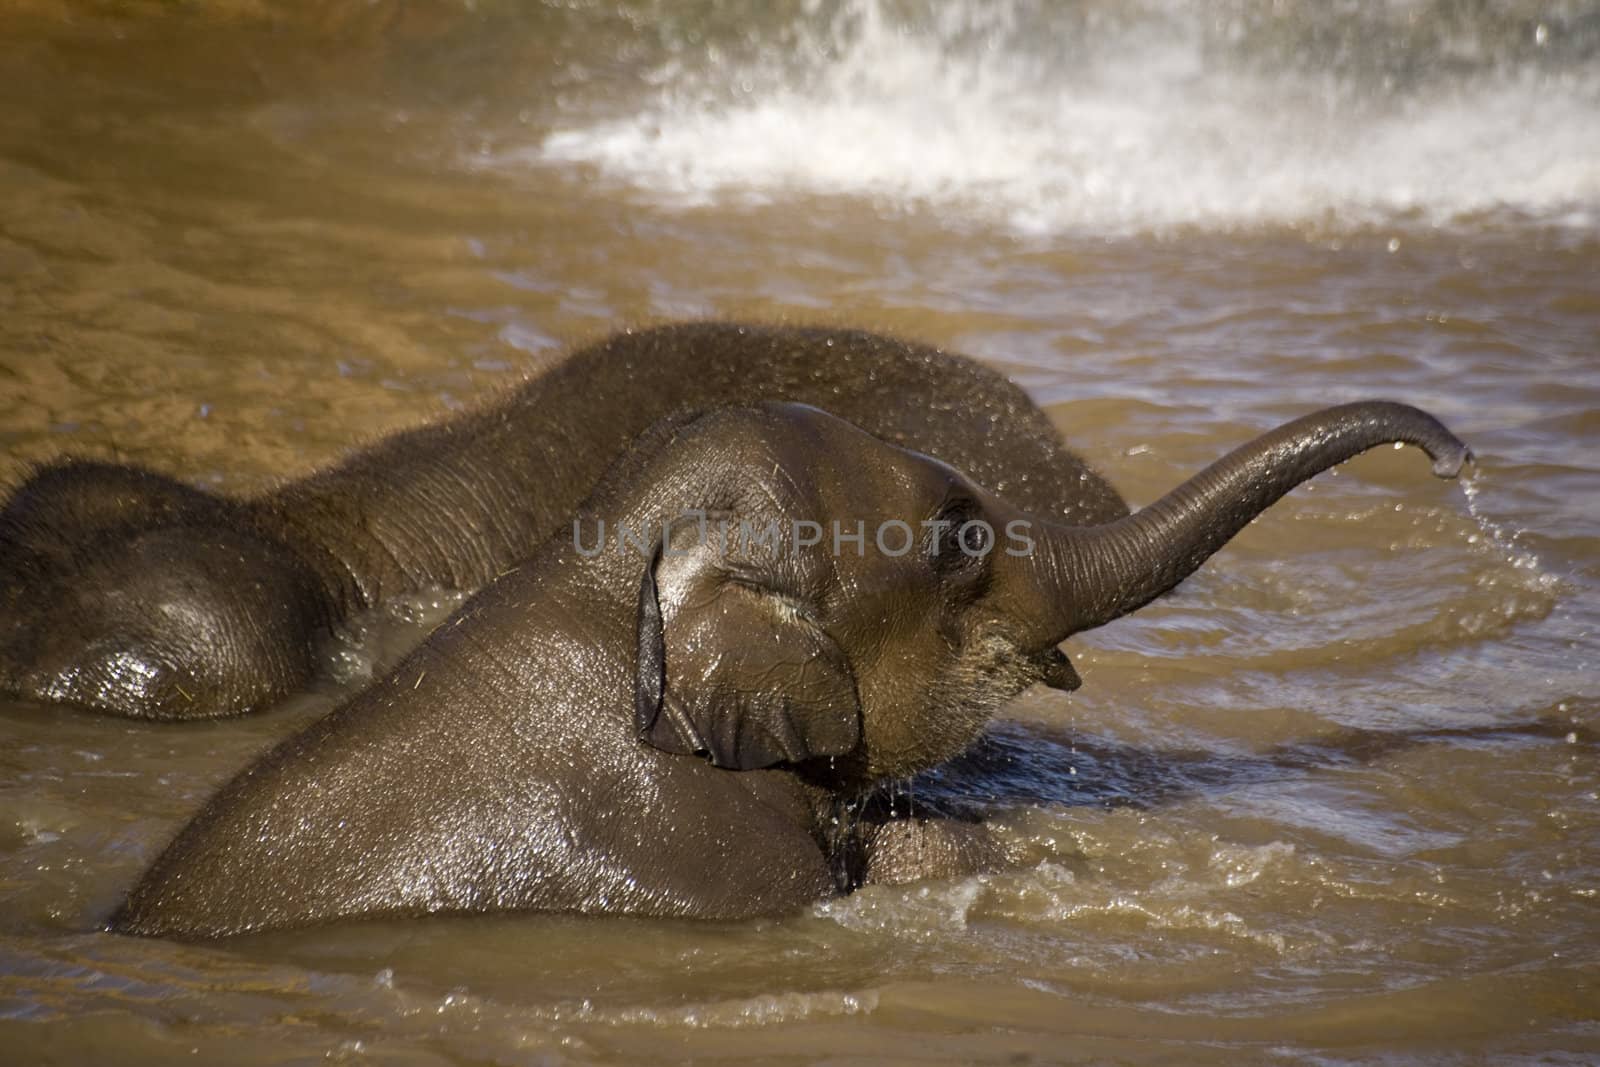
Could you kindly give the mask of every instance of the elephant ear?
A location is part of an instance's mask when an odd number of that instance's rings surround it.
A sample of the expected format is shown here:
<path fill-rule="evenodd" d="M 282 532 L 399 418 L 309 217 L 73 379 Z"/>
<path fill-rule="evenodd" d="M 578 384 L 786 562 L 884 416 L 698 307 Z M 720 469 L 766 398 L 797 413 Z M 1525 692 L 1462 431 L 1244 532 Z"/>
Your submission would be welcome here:
<path fill-rule="evenodd" d="M 659 549 L 642 576 L 638 603 L 635 727 L 639 739 L 667 752 L 704 755 L 717 767 L 746 770 L 850 753 L 860 741 L 860 711 L 854 678 L 842 650 L 786 596 L 745 579 L 731 579 L 702 556 L 663 560 Z M 676 590 L 673 618 L 665 621 L 657 585 L 657 569 L 671 566 Z"/>

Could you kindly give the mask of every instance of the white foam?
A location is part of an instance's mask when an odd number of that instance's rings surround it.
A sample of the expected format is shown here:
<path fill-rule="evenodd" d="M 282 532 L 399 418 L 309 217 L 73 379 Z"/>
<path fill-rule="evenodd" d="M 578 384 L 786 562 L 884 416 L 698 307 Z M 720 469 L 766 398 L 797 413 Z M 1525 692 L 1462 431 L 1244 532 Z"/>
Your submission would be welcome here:
<path fill-rule="evenodd" d="M 1069 62 L 1073 49 L 1034 52 L 1018 45 L 1040 13 L 1009 4 L 945 3 L 911 28 L 889 17 L 878 0 L 852 0 L 777 77 L 777 56 L 698 69 L 678 61 L 662 71 L 655 96 L 629 116 L 556 128 L 535 149 L 499 156 L 501 163 L 588 164 L 674 204 L 701 204 L 728 199 L 767 202 L 796 193 L 869 197 L 887 204 L 911 204 L 1022 232 L 1111 231 L 1285 223 L 1365 224 L 1402 218 L 1434 223 L 1505 208 L 1585 227 L 1600 217 L 1600 79 L 1511 64 L 1387 96 L 1363 92 L 1349 78 L 1215 60 L 1197 14 L 1095 40 L 1083 64 Z"/>

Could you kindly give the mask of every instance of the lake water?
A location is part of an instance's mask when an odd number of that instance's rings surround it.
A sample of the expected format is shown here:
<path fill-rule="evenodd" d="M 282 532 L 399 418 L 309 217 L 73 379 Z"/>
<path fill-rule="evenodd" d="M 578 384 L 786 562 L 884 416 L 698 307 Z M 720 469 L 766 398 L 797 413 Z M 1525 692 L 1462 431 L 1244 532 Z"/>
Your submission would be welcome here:
<path fill-rule="evenodd" d="M 1418 452 L 1379 450 L 1299 488 L 1169 598 L 1071 643 L 1084 689 L 1024 694 L 974 754 L 906 792 L 984 811 L 1027 857 L 1015 871 L 859 893 L 777 922 L 715 924 L 525 916 L 355 924 L 201 946 L 118 938 L 95 930 L 172 833 L 255 753 L 330 707 L 451 607 L 448 597 L 400 604 L 329 652 L 328 678 L 290 706 L 246 720 L 166 727 L 0 703 L 0 1041 L 10 1061 L 491 1063 L 676 1061 L 1593 1062 L 1600 1050 L 1600 236 L 1600 6 L 1593 3 L 777 3 L 83 3 L 26 0 L 0 12 L 0 490 L 61 453 L 124 458 L 226 492 L 247 492 L 325 464 L 378 435 L 459 409 L 621 326 L 702 315 L 866 326 L 971 352 L 1013 376 L 1134 504 L 1145 504 L 1239 442 L 1316 406 L 1373 396 L 1411 401 L 1442 417 L 1480 457 L 1468 482 L 1437 482 Z"/>

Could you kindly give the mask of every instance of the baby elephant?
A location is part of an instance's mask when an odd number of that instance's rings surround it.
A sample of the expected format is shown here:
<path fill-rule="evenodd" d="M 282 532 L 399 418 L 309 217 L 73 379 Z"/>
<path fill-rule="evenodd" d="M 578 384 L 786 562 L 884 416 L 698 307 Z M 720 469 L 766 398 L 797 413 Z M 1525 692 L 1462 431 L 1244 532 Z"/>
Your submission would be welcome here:
<path fill-rule="evenodd" d="M 853 829 L 838 824 L 847 803 L 875 785 L 933 767 L 970 746 L 994 708 L 1036 682 L 1070 690 L 1079 684 L 1058 643 L 1143 605 L 1180 582 L 1256 515 L 1299 482 L 1380 442 L 1409 442 L 1427 449 L 1440 476 L 1454 476 L 1469 453 L 1431 416 L 1400 404 L 1373 402 L 1328 409 L 1264 434 L 1139 513 L 1101 525 L 1073 526 L 1022 511 L 942 462 L 893 446 L 815 408 L 783 403 L 672 419 L 653 428 L 607 473 L 574 520 L 519 568 L 485 587 L 383 680 L 269 753 L 223 788 L 157 861 L 109 924 L 114 931 L 198 939 L 358 916 L 527 909 L 729 919 L 788 912 L 864 881 L 956 874 L 1005 859 L 982 826 L 900 822 Z"/>

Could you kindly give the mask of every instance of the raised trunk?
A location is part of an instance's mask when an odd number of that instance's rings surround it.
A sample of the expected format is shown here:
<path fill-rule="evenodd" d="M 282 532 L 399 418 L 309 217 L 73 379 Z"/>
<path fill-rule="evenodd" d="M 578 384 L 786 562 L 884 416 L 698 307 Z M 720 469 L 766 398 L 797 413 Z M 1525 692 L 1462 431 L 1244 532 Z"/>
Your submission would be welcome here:
<path fill-rule="evenodd" d="M 1292 421 L 1233 451 L 1153 504 L 1123 519 L 1095 527 L 1047 526 L 1043 562 L 1056 609 L 1047 626 L 1057 639 L 1100 625 L 1139 608 L 1177 585 L 1261 512 L 1299 483 L 1368 449 L 1387 443 L 1409 443 L 1423 448 L 1434 461 L 1434 474 L 1453 478 L 1472 456 L 1466 446 L 1432 416 L 1408 405 L 1384 401 L 1367 401 L 1329 408 Z"/>

